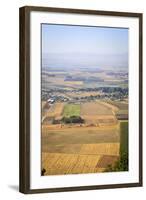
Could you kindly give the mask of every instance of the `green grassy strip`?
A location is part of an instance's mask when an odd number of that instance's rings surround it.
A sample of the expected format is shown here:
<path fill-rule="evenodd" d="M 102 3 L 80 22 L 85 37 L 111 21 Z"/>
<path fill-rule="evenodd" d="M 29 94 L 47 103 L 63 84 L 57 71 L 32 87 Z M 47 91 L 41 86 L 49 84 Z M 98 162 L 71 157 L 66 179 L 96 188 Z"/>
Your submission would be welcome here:
<path fill-rule="evenodd" d="M 127 155 L 128 153 L 128 122 L 121 122 L 120 125 L 120 154 L 126 153 Z"/>
<path fill-rule="evenodd" d="M 64 117 L 79 116 L 80 116 L 80 105 L 76 104 L 66 104 L 64 108 L 63 115 Z"/>

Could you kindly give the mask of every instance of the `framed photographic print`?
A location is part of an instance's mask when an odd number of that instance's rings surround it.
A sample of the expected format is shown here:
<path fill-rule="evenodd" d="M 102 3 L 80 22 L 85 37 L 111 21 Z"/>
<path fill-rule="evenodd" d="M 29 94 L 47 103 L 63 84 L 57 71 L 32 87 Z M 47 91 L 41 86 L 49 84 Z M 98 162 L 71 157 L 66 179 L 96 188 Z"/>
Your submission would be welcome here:
<path fill-rule="evenodd" d="M 28 6 L 20 8 L 20 192 L 26 193 L 54 192 L 113 188 L 142 186 L 142 13 L 137 13 L 117 12 L 73 9 L 38 7 L 31 7 Z"/>

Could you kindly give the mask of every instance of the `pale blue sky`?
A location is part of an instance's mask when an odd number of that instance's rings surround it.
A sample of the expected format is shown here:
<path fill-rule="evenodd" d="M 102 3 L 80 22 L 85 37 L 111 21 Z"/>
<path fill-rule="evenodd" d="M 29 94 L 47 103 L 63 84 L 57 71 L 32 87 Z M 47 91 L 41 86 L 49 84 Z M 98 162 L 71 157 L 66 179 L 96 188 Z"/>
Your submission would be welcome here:
<path fill-rule="evenodd" d="M 115 66 L 117 65 L 127 67 L 128 65 L 128 29 L 116 28 L 98 27 L 76 26 L 58 25 L 42 24 L 42 56 L 45 65 L 47 62 L 47 66 L 53 66 L 51 65 L 60 66 L 58 65 L 65 66 L 69 66 L 69 64 L 72 66 L 77 66 L 81 65 L 83 66 L 92 65 L 97 66 L 101 65 L 102 66 L 111 65 Z"/>

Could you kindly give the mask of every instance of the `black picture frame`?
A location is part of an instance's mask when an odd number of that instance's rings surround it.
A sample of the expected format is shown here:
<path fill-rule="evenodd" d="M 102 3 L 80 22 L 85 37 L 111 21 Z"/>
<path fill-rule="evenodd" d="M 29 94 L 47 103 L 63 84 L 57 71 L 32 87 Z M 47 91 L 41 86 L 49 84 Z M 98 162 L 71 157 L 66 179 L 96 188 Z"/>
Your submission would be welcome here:
<path fill-rule="evenodd" d="M 26 194 L 38 193 L 53 192 L 77 191 L 86 190 L 106 189 L 111 188 L 135 187 L 142 187 L 142 57 L 142 13 L 119 12 L 107 11 L 85 10 L 78 9 L 56 8 L 46 7 L 24 6 L 26 7 L 21 7 L 19 12 L 20 16 L 20 27 L 19 25 L 20 31 L 20 74 L 19 76 L 20 88 L 19 92 L 20 96 L 20 121 L 19 125 L 20 129 L 19 140 L 19 161 L 20 168 L 19 191 Z M 136 183 L 116 184 L 108 185 L 104 185 L 90 186 L 92 185 L 84 186 L 73 187 L 57 188 L 31 189 L 30 188 L 30 124 L 30 66 L 30 14 L 32 11 L 49 12 L 71 13 L 75 14 L 102 15 L 106 16 L 131 17 L 139 19 L 139 181 Z"/>

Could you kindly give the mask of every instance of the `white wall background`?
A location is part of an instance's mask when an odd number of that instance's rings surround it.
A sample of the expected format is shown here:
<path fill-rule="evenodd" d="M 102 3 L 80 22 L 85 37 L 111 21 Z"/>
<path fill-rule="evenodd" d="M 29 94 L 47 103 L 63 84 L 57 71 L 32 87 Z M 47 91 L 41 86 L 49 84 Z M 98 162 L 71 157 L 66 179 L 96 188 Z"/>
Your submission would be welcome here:
<path fill-rule="evenodd" d="M 7 199 L 16 200 L 21 199 L 25 200 L 29 199 L 33 200 L 48 199 L 54 200 L 79 199 L 100 199 L 104 200 L 109 199 L 116 199 L 120 200 L 127 199 L 137 200 L 138 199 L 142 200 L 146 198 L 146 187 L 145 183 L 146 179 L 145 169 L 144 172 L 144 187 L 140 188 L 132 188 L 91 191 L 70 192 L 64 193 L 46 194 L 28 195 L 24 195 L 18 192 L 19 168 L 18 164 L 19 150 L 18 142 L 19 140 L 19 109 L 18 107 L 19 103 L 19 7 L 26 5 L 61 7 L 88 9 L 121 11 L 136 12 L 143 12 L 144 16 L 144 35 L 146 35 L 146 9 L 145 0 L 49 0 L 12 0 L 2 0 L 0 6 L 0 95 L 0 144 L 0 199 Z M 146 142 L 145 132 L 146 128 L 145 121 L 144 122 L 143 140 L 144 142 L 144 169 L 146 168 L 146 158 L 145 154 L 146 150 L 145 146 Z M 144 58 L 143 67 L 144 81 L 143 85 L 146 85 L 146 81 L 145 56 Z M 144 56 L 146 51 L 145 38 L 144 39 Z M 144 102 L 146 102 L 146 92 L 144 92 Z M 143 109 L 146 110 L 145 104 Z M 146 119 L 144 115 L 144 121 Z"/>

